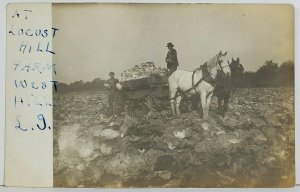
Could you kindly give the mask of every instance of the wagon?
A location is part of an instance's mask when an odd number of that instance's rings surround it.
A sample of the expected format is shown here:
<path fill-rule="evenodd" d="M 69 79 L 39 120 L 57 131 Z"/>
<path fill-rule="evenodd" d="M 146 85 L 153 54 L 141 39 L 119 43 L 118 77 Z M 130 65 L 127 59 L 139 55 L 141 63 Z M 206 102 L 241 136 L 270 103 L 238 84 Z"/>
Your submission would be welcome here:
<path fill-rule="evenodd" d="M 160 98 L 167 97 L 168 97 L 168 91 L 169 93 L 168 86 L 168 77 L 166 76 L 162 77 L 162 76 L 155 75 L 151 75 L 151 76 L 145 78 L 129 80 L 120 82 L 121 83 L 123 88 L 122 93 L 126 99 L 135 99 L 142 98 L 146 96 L 151 96 Z"/>

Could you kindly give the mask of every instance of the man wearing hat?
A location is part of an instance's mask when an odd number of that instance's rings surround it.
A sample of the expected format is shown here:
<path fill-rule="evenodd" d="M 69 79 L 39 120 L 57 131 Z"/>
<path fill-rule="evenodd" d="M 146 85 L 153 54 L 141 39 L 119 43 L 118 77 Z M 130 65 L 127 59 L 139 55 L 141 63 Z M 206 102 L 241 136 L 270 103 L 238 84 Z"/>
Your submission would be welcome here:
<path fill-rule="evenodd" d="M 167 54 L 167 56 L 165 60 L 167 64 L 167 68 L 169 69 L 171 75 L 174 71 L 176 71 L 179 64 L 178 61 L 177 56 L 177 52 L 174 48 L 174 46 L 170 41 L 168 44 L 167 42 L 167 46 L 169 50 Z"/>
<path fill-rule="evenodd" d="M 107 87 L 109 91 L 108 99 L 109 105 L 109 115 L 112 115 L 117 113 L 117 105 L 119 93 L 117 86 L 116 86 L 119 81 L 119 80 L 114 78 L 115 73 L 113 72 L 111 72 L 109 73 L 110 79 L 107 80 Z"/>

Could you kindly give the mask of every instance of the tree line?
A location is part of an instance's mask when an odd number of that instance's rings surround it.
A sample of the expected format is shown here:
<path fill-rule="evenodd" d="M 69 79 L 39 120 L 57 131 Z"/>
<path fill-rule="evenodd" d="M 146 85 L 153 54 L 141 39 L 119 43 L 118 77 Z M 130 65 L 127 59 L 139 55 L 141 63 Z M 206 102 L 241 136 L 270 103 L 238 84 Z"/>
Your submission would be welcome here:
<path fill-rule="evenodd" d="M 82 80 L 76 81 L 72 83 L 68 84 L 59 82 L 57 86 L 58 88 L 58 92 L 62 92 L 77 91 L 94 90 L 105 90 L 104 84 L 106 83 L 106 80 L 100 78 L 96 78 L 91 82 L 83 82 Z"/>
<path fill-rule="evenodd" d="M 267 60 L 258 70 L 254 72 L 250 71 L 245 71 L 242 75 L 241 80 L 239 81 L 237 86 L 240 88 L 247 88 L 278 87 L 294 87 L 294 62 L 290 60 L 282 63 L 280 65 L 272 60 Z"/>
<path fill-rule="evenodd" d="M 266 87 L 264 88 L 273 87 L 294 87 L 294 63 L 292 60 L 286 61 L 280 64 L 280 65 L 272 60 L 268 60 L 256 71 L 244 71 L 240 80 L 236 86 L 239 88 L 261 88 Z M 104 84 L 106 83 L 106 80 L 100 78 L 96 78 L 91 82 L 83 82 L 82 80 L 73 82 L 69 84 L 61 83 L 59 82 L 57 85 L 59 93 L 60 92 L 76 91 L 83 90 L 105 90 Z"/>

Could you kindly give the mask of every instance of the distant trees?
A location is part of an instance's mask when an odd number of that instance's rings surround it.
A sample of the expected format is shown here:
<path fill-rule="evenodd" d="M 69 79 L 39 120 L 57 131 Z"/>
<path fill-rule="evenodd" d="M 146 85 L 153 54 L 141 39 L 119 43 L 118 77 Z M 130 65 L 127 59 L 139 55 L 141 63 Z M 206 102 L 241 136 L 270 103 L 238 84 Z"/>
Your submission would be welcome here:
<path fill-rule="evenodd" d="M 101 78 L 97 78 L 90 82 L 83 82 L 82 80 L 73 82 L 74 83 L 70 83 L 70 85 L 64 83 L 60 83 L 60 81 L 57 85 L 58 89 L 58 92 L 78 91 L 87 90 L 105 90 L 104 84 L 106 83 L 106 80 L 100 79 Z"/>
<path fill-rule="evenodd" d="M 254 72 L 250 71 L 246 71 L 244 72 L 240 81 L 238 84 L 238 87 L 243 88 L 270 87 L 294 87 L 294 62 L 290 60 L 284 62 L 280 65 L 272 60 L 267 60 L 258 70 Z M 105 90 L 104 85 L 107 81 L 100 78 L 96 78 L 91 82 L 83 82 L 82 80 L 73 82 L 69 85 L 64 83 L 57 83 L 58 91 L 61 92 L 75 91 L 84 90 Z"/>
<path fill-rule="evenodd" d="M 280 65 L 277 63 L 271 60 L 267 60 L 263 66 L 262 66 L 255 72 L 248 71 L 244 72 L 241 81 L 239 85 L 239 87 L 249 87 L 247 88 L 254 87 L 293 87 L 294 85 L 294 62 L 290 60 L 284 62 Z"/>
<path fill-rule="evenodd" d="M 283 62 L 279 68 L 279 71 L 282 73 L 279 73 L 279 79 L 281 79 L 281 83 L 283 83 L 279 86 L 294 86 L 294 62 L 290 60 L 290 61 Z"/>

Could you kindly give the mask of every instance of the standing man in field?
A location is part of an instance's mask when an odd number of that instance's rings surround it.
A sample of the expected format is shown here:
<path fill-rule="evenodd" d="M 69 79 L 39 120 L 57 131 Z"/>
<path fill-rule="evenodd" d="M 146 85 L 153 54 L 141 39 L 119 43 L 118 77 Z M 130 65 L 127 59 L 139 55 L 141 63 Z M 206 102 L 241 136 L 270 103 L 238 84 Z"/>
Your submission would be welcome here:
<path fill-rule="evenodd" d="M 174 48 L 174 45 L 170 42 L 166 44 L 168 45 L 167 46 L 169 50 L 167 54 L 167 56 L 165 60 L 167 64 L 167 68 L 169 69 L 170 75 L 175 71 L 176 71 L 179 64 L 178 61 L 177 56 L 177 52 Z"/>
<path fill-rule="evenodd" d="M 119 91 L 117 87 L 117 83 L 119 83 L 119 80 L 114 78 L 115 73 L 113 72 L 111 72 L 109 73 L 110 79 L 107 80 L 106 87 L 108 88 L 109 92 L 108 98 L 109 106 L 109 115 L 113 115 L 117 113 L 117 111 L 118 105 L 117 107 L 119 95 Z"/>

